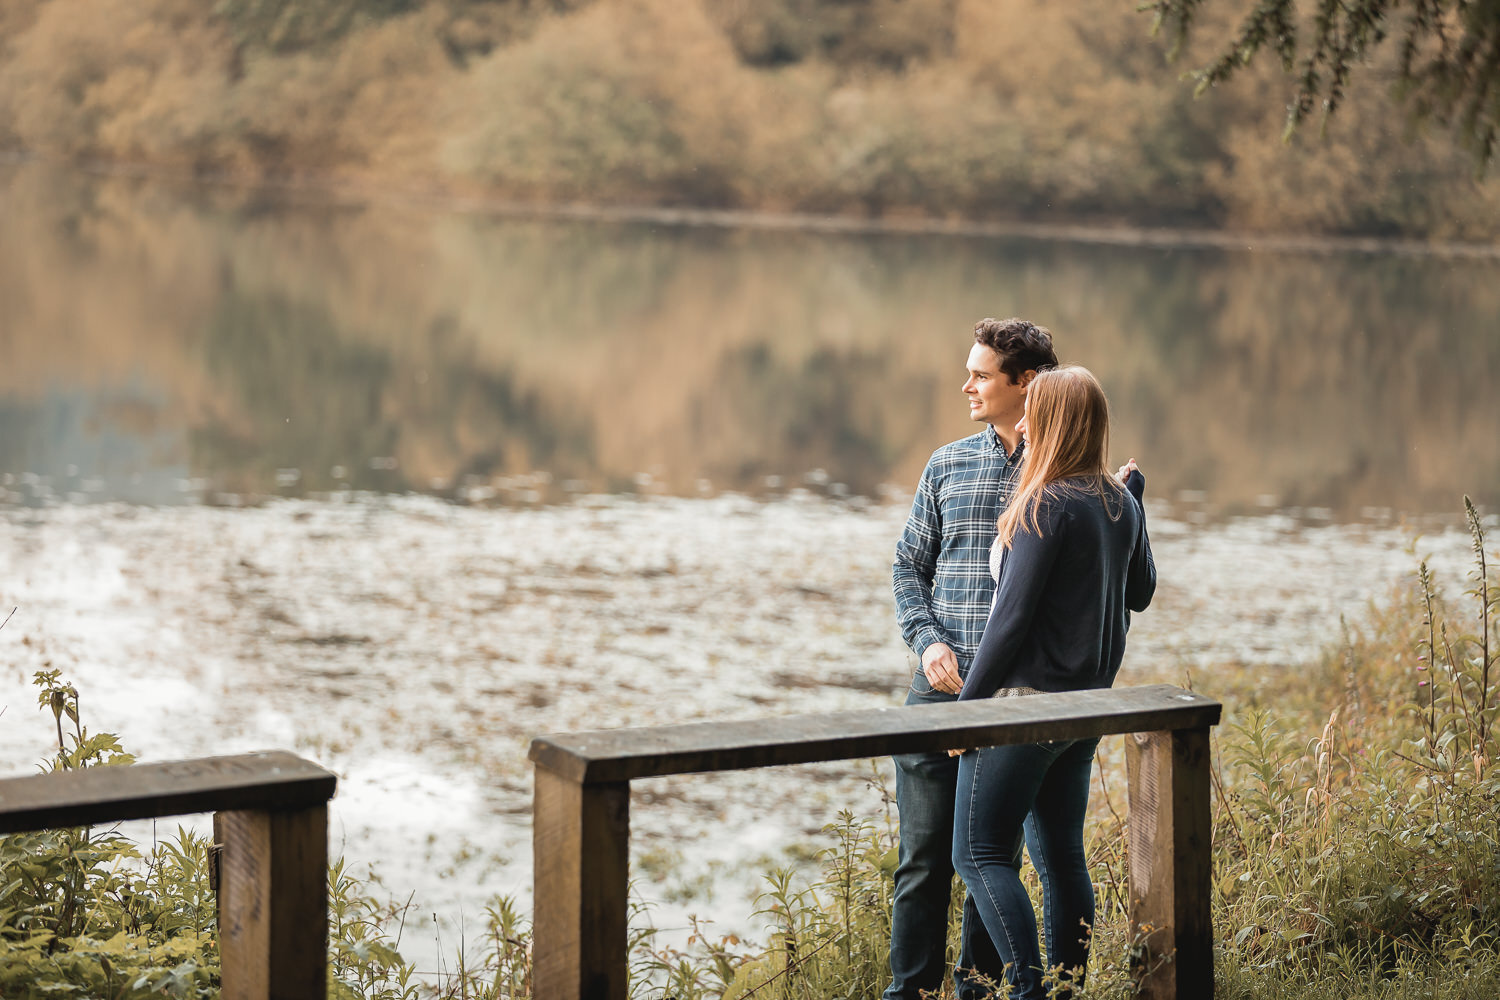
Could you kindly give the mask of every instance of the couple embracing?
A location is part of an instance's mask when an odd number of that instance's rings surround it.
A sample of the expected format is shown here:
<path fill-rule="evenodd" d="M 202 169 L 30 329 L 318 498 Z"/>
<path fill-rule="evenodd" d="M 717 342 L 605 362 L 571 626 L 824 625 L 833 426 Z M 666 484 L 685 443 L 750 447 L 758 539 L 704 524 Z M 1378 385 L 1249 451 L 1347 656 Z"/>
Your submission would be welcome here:
<path fill-rule="evenodd" d="M 976 326 L 965 385 L 972 420 L 989 425 L 982 432 L 939 448 L 926 465 L 896 551 L 893 581 L 902 638 L 921 659 L 905 703 L 914 704 L 1110 687 L 1119 668 L 1131 612 L 1145 609 L 1157 582 L 1141 502 L 1144 480 L 1132 461 L 1112 475 L 1107 468 L 1109 410 L 1099 382 L 1083 367 L 1059 366 L 1049 330 L 1026 321 L 985 319 Z M 1045 998 L 1044 970 L 1058 970 L 1062 997 L 1082 982 L 1095 906 L 1082 837 L 1096 738 L 895 757 L 900 844 L 892 919 L 891 982 L 883 1000 L 915 1000 L 942 987 L 952 875 L 957 871 L 967 884 L 961 945 L 953 980 L 959 1000 L 977 1000 L 1009 985 L 1012 998 Z M 1019 877 L 1023 842 L 1042 881 L 1046 958 L 1042 958 L 1032 903 Z"/>

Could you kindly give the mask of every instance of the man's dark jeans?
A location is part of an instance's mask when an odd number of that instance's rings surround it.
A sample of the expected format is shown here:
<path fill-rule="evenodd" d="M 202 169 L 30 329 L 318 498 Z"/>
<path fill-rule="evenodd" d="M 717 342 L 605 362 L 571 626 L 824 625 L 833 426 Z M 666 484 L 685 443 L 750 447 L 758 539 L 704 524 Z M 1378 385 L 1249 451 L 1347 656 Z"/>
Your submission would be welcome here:
<path fill-rule="evenodd" d="M 899 864 L 895 876 L 890 962 L 892 979 L 883 1000 L 918 1000 L 922 991 L 938 991 L 945 973 L 948 914 L 954 879 L 952 859 L 955 796 L 959 758 L 939 752 L 895 756 L 897 801 L 900 820 Z M 971 898 L 966 895 L 959 957 L 953 978 L 959 1000 L 976 1000 L 992 995 L 982 981 L 971 981 L 970 969 L 996 985 L 1005 981 L 1003 964 Z M 916 671 L 906 705 L 952 702 L 957 696 L 933 690 L 921 670 Z"/>

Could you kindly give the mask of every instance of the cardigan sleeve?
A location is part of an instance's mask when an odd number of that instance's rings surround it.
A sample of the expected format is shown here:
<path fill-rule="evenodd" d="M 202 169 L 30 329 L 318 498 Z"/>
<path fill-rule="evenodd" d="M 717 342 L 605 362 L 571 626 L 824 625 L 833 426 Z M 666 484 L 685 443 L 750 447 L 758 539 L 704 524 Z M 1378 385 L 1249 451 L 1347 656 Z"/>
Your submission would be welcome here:
<path fill-rule="evenodd" d="M 1130 612 L 1144 611 L 1150 604 L 1156 587 L 1157 575 L 1147 530 L 1144 509 L 1137 501 L 1139 525 L 1126 574 L 1125 604 Z"/>
<path fill-rule="evenodd" d="M 1004 684 L 1015 657 L 1026 636 L 1051 572 L 1064 543 L 1065 523 L 1060 504 L 1044 501 L 1039 514 L 1040 532 L 1033 531 L 1026 516 L 1021 519 L 1003 562 L 996 597 L 978 649 L 959 697 L 961 701 L 991 697 Z"/>
<path fill-rule="evenodd" d="M 1156 570 L 1147 532 L 1143 500 L 1145 478 L 1138 470 L 1132 470 L 1125 484 L 1136 505 L 1139 515 L 1139 528 L 1133 544 L 1131 557 L 1126 576 L 1125 602 L 1128 609 L 1133 612 L 1144 611 L 1153 597 L 1156 584 Z"/>

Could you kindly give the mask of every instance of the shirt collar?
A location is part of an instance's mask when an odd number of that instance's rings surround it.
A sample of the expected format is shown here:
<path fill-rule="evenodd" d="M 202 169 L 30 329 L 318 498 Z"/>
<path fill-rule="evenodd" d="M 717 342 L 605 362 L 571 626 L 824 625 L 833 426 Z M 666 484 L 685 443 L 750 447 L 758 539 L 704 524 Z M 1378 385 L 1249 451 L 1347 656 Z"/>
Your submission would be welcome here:
<path fill-rule="evenodd" d="M 989 425 L 989 443 L 992 449 L 997 452 L 1006 459 L 1009 464 L 1019 462 L 1023 455 L 1025 444 L 1024 437 L 1019 440 L 1014 452 L 1007 454 L 1003 443 L 993 425 Z"/>

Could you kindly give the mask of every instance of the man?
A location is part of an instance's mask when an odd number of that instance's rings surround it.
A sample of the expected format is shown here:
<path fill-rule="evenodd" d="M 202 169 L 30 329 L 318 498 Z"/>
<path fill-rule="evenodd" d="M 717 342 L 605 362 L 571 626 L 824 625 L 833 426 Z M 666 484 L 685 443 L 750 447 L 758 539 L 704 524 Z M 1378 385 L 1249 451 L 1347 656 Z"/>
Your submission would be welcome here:
<path fill-rule="evenodd" d="M 985 625 L 995 589 L 988 566 L 997 520 L 1017 484 L 1024 443 L 1015 425 L 1023 418 L 1027 388 L 1037 372 L 1058 365 L 1049 330 L 1021 319 L 985 319 L 976 325 L 964 386 L 971 420 L 989 425 L 980 432 L 935 450 L 920 479 L 909 518 L 897 545 L 892 578 L 899 624 L 906 643 L 920 659 L 905 704 L 956 701 Z M 958 758 L 939 752 L 896 756 L 896 793 L 900 822 L 900 846 L 892 918 L 891 981 L 883 1000 L 920 1000 L 922 993 L 939 990 L 946 965 L 947 918 L 954 872 L 952 857 L 954 803 Z M 989 986 L 1005 983 L 1002 963 L 972 901 L 966 897 L 960 953 L 953 977 L 959 1000 L 990 996 Z"/>

